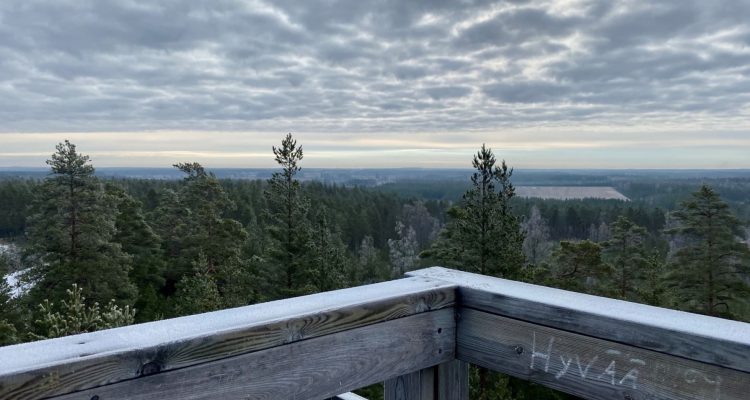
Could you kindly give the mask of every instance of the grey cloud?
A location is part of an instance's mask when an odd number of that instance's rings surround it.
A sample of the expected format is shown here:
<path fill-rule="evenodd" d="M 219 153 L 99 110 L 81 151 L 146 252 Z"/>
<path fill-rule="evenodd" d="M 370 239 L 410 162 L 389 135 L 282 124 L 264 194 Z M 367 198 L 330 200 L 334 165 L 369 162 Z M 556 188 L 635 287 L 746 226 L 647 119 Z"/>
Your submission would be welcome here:
<path fill-rule="evenodd" d="M 477 24 L 467 29 L 456 38 L 456 47 L 482 48 L 489 46 L 498 46 L 502 47 L 520 44 L 534 38 L 558 36 L 568 34 L 582 22 L 579 18 L 571 17 L 560 17 L 551 15 L 542 9 L 523 8 L 514 11 L 504 12 L 489 20 Z"/>
<path fill-rule="evenodd" d="M 605 19 L 595 31 L 598 38 L 603 39 L 600 46 L 609 47 L 620 47 L 635 44 L 642 42 L 650 43 L 662 41 L 676 37 L 685 32 L 694 33 L 699 33 L 704 27 L 697 24 L 699 18 L 697 5 L 686 2 L 670 3 L 644 3 L 644 9 L 626 13 L 618 13 Z"/>
<path fill-rule="evenodd" d="M 445 86 L 441 87 L 433 87 L 424 89 L 428 96 L 435 100 L 455 98 L 459 97 L 463 97 L 469 94 L 473 90 L 469 87 L 461 86 Z"/>
<path fill-rule="evenodd" d="M 545 82 L 522 82 L 512 83 L 502 82 L 488 85 L 483 88 L 484 93 L 491 98 L 506 103 L 536 103 L 556 100 L 570 91 L 570 88 L 558 84 Z"/>
<path fill-rule="evenodd" d="M 549 0 L 539 2 L 462 0 L 306 1 L 174 0 L 152 1 L 124 0 L 8 0 L 0 3 L 0 131 L 69 131 L 145 129 L 274 129 L 282 124 L 313 131 L 400 131 L 481 129 L 552 122 L 623 121 L 644 114 L 666 121 L 685 115 L 739 118 L 747 113 L 750 102 L 750 25 L 745 21 L 750 5 L 742 0 L 715 2 L 692 0 L 616 3 L 603 0 L 583 1 L 573 11 Z"/>

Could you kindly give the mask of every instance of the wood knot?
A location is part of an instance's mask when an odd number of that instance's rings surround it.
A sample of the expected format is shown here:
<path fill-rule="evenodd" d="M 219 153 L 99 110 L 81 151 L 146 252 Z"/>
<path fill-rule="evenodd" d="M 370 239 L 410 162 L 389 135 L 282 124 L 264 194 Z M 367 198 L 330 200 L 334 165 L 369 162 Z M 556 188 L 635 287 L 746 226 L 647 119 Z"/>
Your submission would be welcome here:
<path fill-rule="evenodd" d="M 161 368 L 160 364 L 156 362 L 149 362 L 143 365 L 142 365 L 140 370 L 139 373 L 140 376 L 145 376 L 154 374 L 160 372 Z"/>
<path fill-rule="evenodd" d="M 303 327 L 297 324 L 290 324 L 285 327 L 284 332 L 285 339 L 286 343 L 290 343 L 302 340 L 304 338 Z"/>
<path fill-rule="evenodd" d="M 430 306 L 426 303 L 424 299 L 419 299 L 414 305 L 414 310 L 416 313 L 420 313 L 425 312 L 430 310 Z"/>

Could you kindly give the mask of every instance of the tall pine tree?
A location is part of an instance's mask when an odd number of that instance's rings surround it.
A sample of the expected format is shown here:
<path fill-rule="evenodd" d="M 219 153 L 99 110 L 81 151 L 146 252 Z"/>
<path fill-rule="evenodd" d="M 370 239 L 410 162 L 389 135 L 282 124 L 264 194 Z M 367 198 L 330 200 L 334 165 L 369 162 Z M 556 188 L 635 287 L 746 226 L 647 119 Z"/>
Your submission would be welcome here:
<path fill-rule="evenodd" d="M 735 311 L 736 303 L 745 302 L 750 298 L 750 287 L 746 281 L 750 270 L 750 249 L 741 239 L 744 234 L 742 224 L 732 213 L 728 206 L 713 189 L 704 184 L 691 198 L 681 203 L 680 208 L 671 215 L 677 225 L 669 233 L 679 238 L 682 244 L 674 251 L 669 267 L 668 278 L 677 300 L 677 307 L 687 311 L 729 318 L 742 318 Z"/>
<path fill-rule="evenodd" d="M 35 198 L 32 204 L 32 213 L 27 222 L 27 234 L 29 241 L 27 249 L 27 259 L 35 263 L 28 277 L 35 284 L 30 292 L 30 300 L 36 304 L 47 298 L 54 302 L 67 297 L 67 290 L 75 283 L 82 291 L 82 295 L 92 303 L 106 304 L 113 299 L 124 305 L 132 303 L 136 295 L 136 288 L 130 281 L 131 257 L 122 251 L 121 246 L 115 240 L 118 199 L 106 192 L 104 186 L 94 175 L 94 169 L 88 157 L 78 153 L 75 145 L 66 140 L 56 146 L 56 152 L 47 163 L 51 168 L 51 176 L 35 189 Z"/>
<path fill-rule="evenodd" d="M 482 274 L 514 279 L 522 276 L 524 260 L 522 246 L 524 238 L 517 218 L 512 214 L 510 200 L 516 194 L 510 180 L 513 171 L 503 161 L 499 167 L 492 150 L 483 145 L 474 157 L 472 164 L 476 171 L 471 177 L 472 187 L 464 195 L 460 204 L 447 212 L 451 219 L 436 242 L 424 255 L 435 259 L 447 266 Z"/>
<path fill-rule="evenodd" d="M 310 234 L 310 225 L 308 220 L 309 200 L 303 195 L 297 175 L 301 169 L 299 163 L 303 158 L 303 150 L 289 132 L 283 140 L 280 147 L 272 146 L 275 160 L 281 168 L 281 172 L 274 172 L 264 193 L 268 206 L 266 217 L 270 242 L 268 243 L 265 270 L 265 277 L 271 292 L 267 295 L 273 298 L 286 297 L 308 292 L 310 280 L 306 265 L 308 245 Z"/>
<path fill-rule="evenodd" d="M 460 204 L 448 211 L 450 220 L 438 239 L 428 251 L 423 252 L 423 256 L 431 257 L 445 266 L 482 274 L 513 279 L 518 279 L 524 275 L 523 235 L 517 218 L 512 214 L 510 200 L 516 194 L 511 181 L 512 171 L 503 161 L 499 167 L 492 150 L 483 145 L 474 157 L 472 164 L 475 170 L 471 178 L 472 186 L 464 195 Z M 508 388 L 515 392 L 517 384 L 525 385 L 481 368 L 471 376 L 476 377 L 477 396 L 483 400 L 496 399 L 498 388 Z"/>
<path fill-rule="evenodd" d="M 198 163 L 180 163 L 173 165 L 185 174 L 178 192 L 167 190 L 163 194 L 154 214 L 154 224 L 163 241 L 163 246 L 167 259 L 165 294 L 172 295 L 177 289 L 177 285 L 181 280 L 195 278 L 194 265 L 198 262 L 204 274 L 210 275 L 215 282 L 220 293 L 232 291 L 232 305 L 247 304 L 253 296 L 251 287 L 247 287 L 247 297 L 243 299 L 237 298 L 235 284 L 238 278 L 247 281 L 246 276 L 251 272 L 239 259 L 248 234 L 240 222 L 226 216 L 235 208 L 235 204 L 229 197 L 218 179 Z"/>

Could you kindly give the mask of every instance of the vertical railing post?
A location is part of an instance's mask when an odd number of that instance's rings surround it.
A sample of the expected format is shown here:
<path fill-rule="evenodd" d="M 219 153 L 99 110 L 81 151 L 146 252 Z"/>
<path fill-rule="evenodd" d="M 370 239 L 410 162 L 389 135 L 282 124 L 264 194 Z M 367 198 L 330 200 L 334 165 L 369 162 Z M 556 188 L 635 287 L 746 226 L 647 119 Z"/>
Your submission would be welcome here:
<path fill-rule="evenodd" d="M 449 362 L 441 364 L 437 366 L 437 379 L 438 381 L 437 400 L 469 400 L 469 364 L 458 360 L 454 360 Z"/>
<path fill-rule="evenodd" d="M 396 377 L 384 382 L 384 400 L 435 400 L 435 387 L 436 379 L 435 368 L 429 368 Z"/>
<path fill-rule="evenodd" d="M 399 376 L 386 381 L 384 385 L 384 400 L 468 400 L 469 391 L 468 382 L 468 364 L 460 361 L 454 360 L 434 367 Z"/>

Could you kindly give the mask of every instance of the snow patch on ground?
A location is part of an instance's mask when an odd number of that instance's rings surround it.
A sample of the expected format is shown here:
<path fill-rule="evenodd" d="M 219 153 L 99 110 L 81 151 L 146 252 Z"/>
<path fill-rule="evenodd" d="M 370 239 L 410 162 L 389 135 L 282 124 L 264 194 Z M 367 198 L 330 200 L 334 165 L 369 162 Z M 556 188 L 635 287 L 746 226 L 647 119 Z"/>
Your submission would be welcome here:
<path fill-rule="evenodd" d="M 25 295 L 30 289 L 33 285 L 29 283 L 21 281 L 21 276 L 28 270 L 21 270 L 9 274 L 4 276 L 4 278 L 8 285 L 11 289 L 11 298 L 16 298 Z"/>
<path fill-rule="evenodd" d="M 16 298 L 25 294 L 33 285 L 23 282 L 21 278 L 23 274 L 27 272 L 27 269 L 22 269 L 8 274 L 3 277 L 3 278 L 11 289 L 11 298 Z M 0 242 L 0 256 L 5 256 L 9 257 L 10 265 L 11 270 L 19 268 L 20 264 L 19 257 L 19 248 L 14 244 Z"/>

